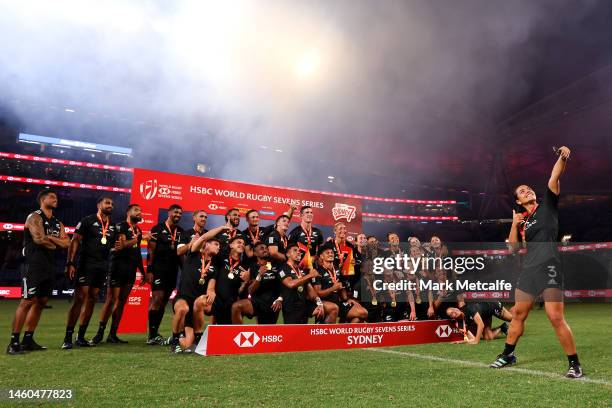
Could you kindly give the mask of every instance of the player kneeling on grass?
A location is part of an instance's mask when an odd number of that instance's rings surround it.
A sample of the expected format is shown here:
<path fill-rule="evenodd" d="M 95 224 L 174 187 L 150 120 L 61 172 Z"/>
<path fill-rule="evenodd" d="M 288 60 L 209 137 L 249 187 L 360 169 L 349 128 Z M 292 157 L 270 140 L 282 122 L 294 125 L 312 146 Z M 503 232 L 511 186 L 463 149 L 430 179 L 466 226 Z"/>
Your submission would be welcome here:
<path fill-rule="evenodd" d="M 253 252 L 255 259 L 249 270 L 251 282 L 248 288 L 249 298 L 236 301 L 232 306 L 232 323 L 237 324 L 243 324 L 242 316 L 247 316 L 250 318 L 257 315 L 257 324 L 276 324 L 279 313 L 282 308 L 282 299 L 280 296 L 280 281 L 277 270 L 273 269 L 271 264 L 268 259 L 268 249 L 265 243 L 259 242 L 254 245 Z"/>
<path fill-rule="evenodd" d="M 173 353 L 179 353 L 183 351 L 179 343 L 180 334 L 184 329 L 186 320 L 193 321 L 193 317 L 196 299 L 203 297 L 207 298 L 210 291 L 214 300 L 214 285 L 209 282 L 215 274 L 217 266 L 213 262 L 213 257 L 219 253 L 220 247 L 219 241 L 215 236 L 227 228 L 223 226 L 212 230 L 194 239 L 190 244 L 190 249 L 186 256 L 181 272 L 179 285 L 173 304 L 174 314 L 172 322 L 172 337 L 170 341 L 170 348 Z"/>
<path fill-rule="evenodd" d="M 339 273 L 334 266 L 334 252 L 332 247 L 324 245 L 319 252 L 316 268 L 318 273 L 317 277 L 313 278 L 312 284 L 319 297 L 325 302 L 333 303 L 338 306 L 340 321 L 355 323 L 364 322 L 368 316 L 368 311 L 355 300 L 348 297 L 347 291 L 342 282 L 338 279 Z M 328 321 L 329 324 L 335 321 Z"/>
<path fill-rule="evenodd" d="M 312 279 L 317 277 L 318 274 L 315 269 L 311 269 L 308 273 L 304 274 L 298 267 L 301 256 L 300 249 L 296 243 L 290 243 L 286 251 L 287 262 L 279 266 L 278 275 L 281 280 L 281 295 L 283 302 L 282 310 L 283 314 L 283 319 L 285 324 L 304 324 L 308 322 L 309 317 L 314 316 L 317 321 L 335 322 L 338 312 L 338 306 L 330 302 L 324 302 L 317 296 L 316 292 L 310 283 Z"/>
<path fill-rule="evenodd" d="M 492 328 L 492 317 L 494 316 L 509 323 L 512 319 L 512 314 L 498 302 L 480 302 L 468 303 L 461 308 L 451 307 L 446 308 L 446 313 L 452 320 L 463 320 L 468 344 L 478 344 L 480 339 L 489 340 L 494 340 L 501 333 L 507 334 L 508 326 L 504 323 L 496 328 Z"/>

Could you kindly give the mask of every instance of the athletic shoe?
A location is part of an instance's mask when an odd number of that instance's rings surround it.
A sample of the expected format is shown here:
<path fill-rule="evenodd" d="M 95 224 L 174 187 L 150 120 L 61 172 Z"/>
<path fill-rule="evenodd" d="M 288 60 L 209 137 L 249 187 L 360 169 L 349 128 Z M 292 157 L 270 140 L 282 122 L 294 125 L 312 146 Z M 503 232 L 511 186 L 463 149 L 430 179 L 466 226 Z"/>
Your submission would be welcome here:
<path fill-rule="evenodd" d="M 30 341 L 21 344 L 23 350 L 28 351 L 42 351 L 47 350 L 47 347 L 43 346 L 42 346 L 37 343 L 32 339 Z"/>
<path fill-rule="evenodd" d="M 577 365 L 570 365 L 568 371 L 565 376 L 567 378 L 579 378 L 583 377 L 583 371 L 580 365 L 576 364 Z"/>
<path fill-rule="evenodd" d="M 75 343 L 76 346 L 79 347 L 87 348 L 88 347 L 94 347 L 95 345 L 91 342 L 84 339 L 77 339 Z"/>
<path fill-rule="evenodd" d="M 25 354 L 25 352 L 21 344 L 10 343 L 7 347 L 6 352 L 6 354 L 12 355 L 16 355 Z"/>
<path fill-rule="evenodd" d="M 489 367 L 491 368 L 495 368 L 497 369 L 516 364 L 517 360 L 516 356 L 514 354 L 508 355 L 500 354 L 497 358 Z"/>
<path fill-rule="evenodd" d="M 158 334 L 157 336 L 153 338 L 149 338 L 146 343 L 148 345 L 164 345 L 164 344 L 166 341 L 166 339 L 162 336 Z"/>
<path fill-rule="evenodd" d="M 195 347 L 196 346 L 192 345 L 188 347 L 183 349 L 183 353 L 186 354 L 193 354 L 195 351 Z"/>
<path fill-rule="evenodd" d="M 61 349 L 65 350 L 70 349 L 71 349 L 75 346 L 74 345 L 72 341 L 64 341 L 62 345 L 61 344 Z"/>
<path fill-rule="evenodd" d="M 126 344 L 129 342 L 119 338 L 115 335 L 109 335 L 106 340 L 107 343 L 118 344 Z"/>
<path fill-rule="evenodd" d="M 170 352 L 173 354 L 181 354 L 183 353 L 183 349 L 181 348 L 180 344 L 176 343 L 177 344 L 172 344 L 170 347 Z"/>
<path fill-rule="evenodd" d="M 93 345 L 97 345 L 102 342 L 103 338 L 103 333 L 98 332 L 91 340 L 91 342 Z"/>
<path fill-rule="evenodd" d="M 505 335 L 509 334 L 508 333 L 508 326 L 507 322 L 505 322 L 500 326 L 501 332 Z"/>

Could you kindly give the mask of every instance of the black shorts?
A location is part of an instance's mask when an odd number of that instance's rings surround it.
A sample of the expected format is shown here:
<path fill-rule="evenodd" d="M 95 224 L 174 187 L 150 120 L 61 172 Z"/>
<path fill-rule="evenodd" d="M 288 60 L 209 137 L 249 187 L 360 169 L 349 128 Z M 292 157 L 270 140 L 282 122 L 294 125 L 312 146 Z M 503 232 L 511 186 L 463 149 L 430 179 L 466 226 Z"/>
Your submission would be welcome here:
<path fill-rule="evenodd" d="M 503 320 L 502 318 L 502 314 L 503 306 L 500 301 L 488 301 L 490 302 L 485 302 L 481 303 L 481 309 L 483 313 L 488 312 L 487 314 L 491 314 L 496 317 Z"/>
<path fill-rule="evenodd" d="M 562 287 L 562 274 L 560 261 L 554 258 L 552 258 L 546 262 L 534 267 L 523 268 L 517 280 L 516 288 L 535 297 L 541 294 L 546 289 L 550 288 L 561 289 Z"/>
<path fill-rule="evenodd" d="M 38 296 L 38 298 L 51 296 L 55 281 L 54 276 L 53 265 L 26 265 L 24 267 L 24 271 L 22 281 L 22 299 L 30 299 Z"/>
<path fill-rule="evenodd" d="M 248 316 L 250 317 L 257 316 L 258 324 L 276 324 L 278 316 L 278 313 L 272 311 L 272 304 L 264 301 L 256 297 L 251 297 L 253 298 L 249 299 L 252 305 L 254 312 L 253 316 Z"/>
<path fill-rule="evenodd" d="M 339 307 L 339 312 L 338 316 L 340 322 L 344 322 L 347 320 L 347 316 L 353 305 L 345 302 L 340 302 L 338 303 L 337 303 Z"/>
<path fill-rule="evenodd" d="M 193 329 L 193 312 L 195 300 L 194 298 L 185 296 L 178 295 L 174 298 L 173 303 L 173 309 L 178 300 L 184 300 L 187 304 L 189 308 L 189 312 L 185 315 L 184 324 L 185 327 L 192 327 Z"/>
<path fill-rule="evenodd" d="M 102 288 L 107 281 L 107 277 L 109 273 L 109 269 L 108 264 L 82 264 L 77 268 L 76 275 L 76 279 L 75 286 L 88 286 L 96 288 Z"/>
<path fill-rule="evenodd" d="M 224 300 L 218 297 L 216 297 L 214 302 L 212 306 L 212 314 L 215 318 L 215 324 L 223 325 L 227 325 L 232 324 L 231 308 L 233 304 L 237 299 Z"/>
<path fill-rule="evenodd" d="M 110 271 L 108 278 L 108 287 L 121 287 L 128 286 L 132 287 L 135 281 L 136 277 L 136 269 L 130 270 L 123 268 L 115 268 Z"/>
<path fill-rule="evenodd" d="M 288 308 L 284 306 L 282 311 L 284 324 L 306 324 L 314 311 L 317 307 L 315 303 L 308 301 L 302 306 Z"/>
<path fill-rule="evenodd" d="M 176 287 L 177 282 L 178 272 L 176 269 L 172 270 L 165 269 L 154 270 L 153 275 L 152 290 L 155 291 L 161 290 L 167 293 L 171 293 Z"/>

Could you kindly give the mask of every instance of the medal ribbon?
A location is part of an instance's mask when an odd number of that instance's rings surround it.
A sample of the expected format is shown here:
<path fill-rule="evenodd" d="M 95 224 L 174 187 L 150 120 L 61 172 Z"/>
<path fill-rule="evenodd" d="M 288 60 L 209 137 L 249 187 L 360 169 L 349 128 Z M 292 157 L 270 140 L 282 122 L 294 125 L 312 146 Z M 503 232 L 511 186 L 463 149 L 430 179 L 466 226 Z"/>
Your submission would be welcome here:
<path fill-rule="evenodd" d="M 287 262 L 287 263 L 291 268 L 293 271 L 298 277 L 299 278 L 303 276 L 303 275 L 299 269 L 300 268 L 295 268 L 291 263 Z"/>
<path fill-rule="evenodd" d="M 309 231 L 305 230 L 302 226 L 300 226 L 305 235 L 306 235 L 308 248 L 309 249 L 311 248 L 311 244 L 312 226 Z"/>
<path fill-rule="evenodd" d="M 230 271 L 229 271 L 231 274 L 233 270 L 239 266 L 240 262 L 238 259 L 234 265 L 233 260 L 230 256 L 228 259 L 229 259 Z"/>
<path fill-rule="evenodd" d="M 260 230 L 259 225 L 256 230 L 255 234 L 252 233 L 250 228 L 247 228 L 248 231 L 251 238 L 251 241 L 254 243 L 259 240 L 259 232 Z"/>
<path fill-rule="evenodd" d="M 173 247 L 176 240 L 177 229 L 175 225 L 175 227 L 173 231 L 172 230 L 168 225 L 166 221 L 165 224 L 165 225 L 171 235 L 171 244 Z"/>
<path fill-rule="evenodd" d="M 105 225 L 101 217 L 100 213 L 99 211 L 96 215 L 101 225 L 102 231 L 102 238 L 105 239 L 106 239 L 106 233 L 107 233 L 110 222 L 110 217 L 107 218 L 106 224 Z"/>

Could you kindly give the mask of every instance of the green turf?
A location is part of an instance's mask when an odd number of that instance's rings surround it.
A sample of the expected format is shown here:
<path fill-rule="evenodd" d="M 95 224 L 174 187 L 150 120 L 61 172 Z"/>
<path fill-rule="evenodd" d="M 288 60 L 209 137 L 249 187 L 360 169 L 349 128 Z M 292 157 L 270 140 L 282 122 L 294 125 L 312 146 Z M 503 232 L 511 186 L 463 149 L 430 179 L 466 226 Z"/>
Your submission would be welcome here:
<path fill-rule="evenodd" d="M 588 406 L 599 407 L 612 406 L 612 386 L 544 377 L 500 370 L 463 366 L 451 363 L 426 361 L 412 357 L 359 350 L 247 356 L 205 357 L 194 355 L 170 355 L 166 347 L 146 346 L 142 335 L 121 336 L 131 341 L 126 345 L 103 345 L 90 349 L 59 350 L 68 306 L 67 301 L 52 301 L 53 309 L 45 310 L 35 337 L 39 343 L 49 346 L 50 350 L 19 356 L 1 355 L 0 360 L 0 388 L 72 388 L 77 396 L 74 402 L 62 405 L 127 407 L 136 406 L 241 406 L 284 407 L 305 406 L 366 407 L 389 406 L 407 407 L 518 406 L 531 407 Z M 612 304 L 567 305 L 567 318 L 577 338 L 579 354 L 586 372 L 590 378 L 612 382 L 612 354 L 609 349 L 612 332 Z M 535 309 L 529 319 L 526 332 L 517 349 L 520 364 L 516 367 L 562 374 L 567 363 L 543 311 Z M 443 344 L 397 347 L 392 350 L 486 363 L 490 363 L 503 347 L 503 339 L 474 346 Z M 11 323 L 16 301 L 0 301 L 0 331 L 8 344 Z M 169 317 L 167 312 L 162 333 L 169 333 Z M 94 322 L 88 336 L 97 328 Z M 101 308 L 97 305 L 94 318 Z"/>

